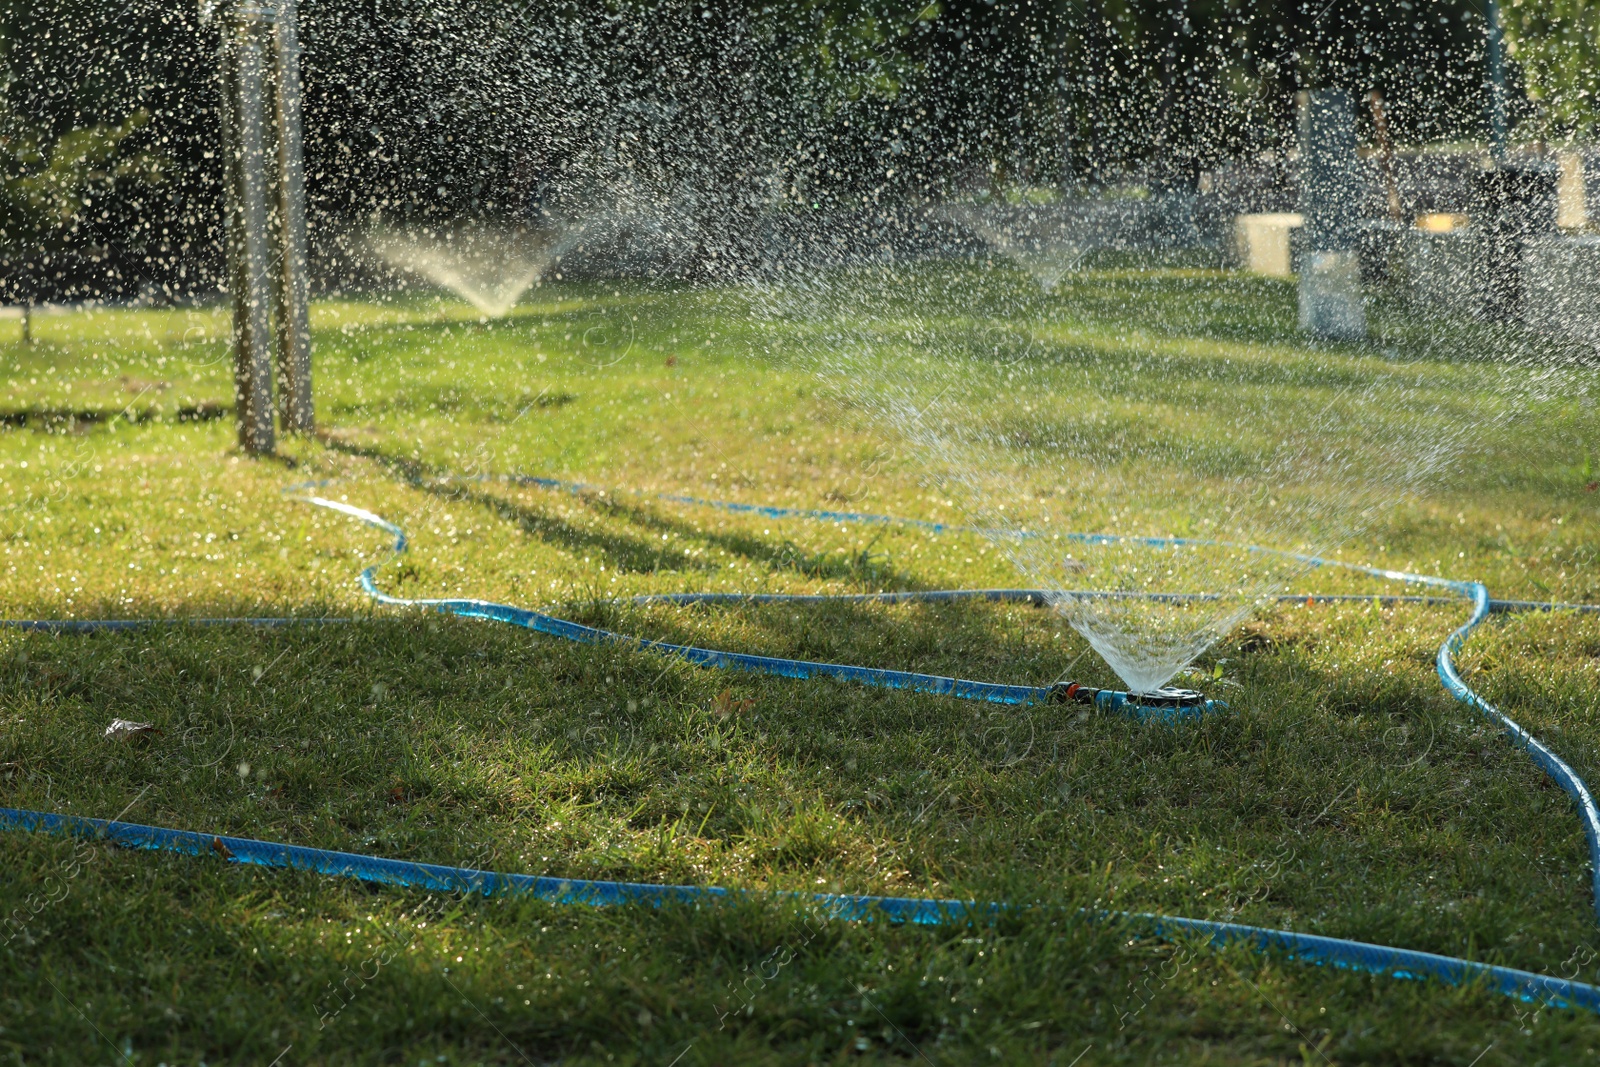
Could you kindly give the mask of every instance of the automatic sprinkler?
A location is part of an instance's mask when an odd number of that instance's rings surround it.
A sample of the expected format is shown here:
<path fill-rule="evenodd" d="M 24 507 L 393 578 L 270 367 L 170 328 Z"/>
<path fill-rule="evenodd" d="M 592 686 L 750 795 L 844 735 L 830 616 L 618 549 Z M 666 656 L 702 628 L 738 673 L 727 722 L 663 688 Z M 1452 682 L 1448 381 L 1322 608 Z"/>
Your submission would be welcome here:
<path fill-rule="evenodd" d="M 1172 722 L 1199 718 L 1207 713 L 1227 710 L 1227 703 L 1210 699 L 1195 690 L 1168 687 L 1145 693 L 1137 693 L 1107 689 L 1096 689 L 1071 682 L 1051 686 L 1050 702 L 1088 705 L 1103 713 L 1124 715 L 1144 721 L 1157 720 Z"/>

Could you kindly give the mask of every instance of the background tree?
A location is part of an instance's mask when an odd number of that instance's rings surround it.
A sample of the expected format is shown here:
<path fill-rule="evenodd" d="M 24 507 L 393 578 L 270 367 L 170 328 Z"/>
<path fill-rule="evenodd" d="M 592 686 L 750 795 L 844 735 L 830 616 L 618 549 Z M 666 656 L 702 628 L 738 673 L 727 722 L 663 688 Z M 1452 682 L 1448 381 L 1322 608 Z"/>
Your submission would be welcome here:
<path fill-rule="evenodd" d="M 132 133 L 149 124 L 149 115 L 139 111 L 115 126 L 103 124 L 68 131 L 51 142 L 8 110 L 0 109 L 0 285 L 5 295 L 23 304 L 23 343 L 31 343 L 30 314 L 33 303 L 43 295 L 60 293 L 86 274 L 85 267 L 103 258 L 100 250 L 82 240 L 86 234 L 85 221 L 131 184 L 150 186 L 159 184 L 163 174 L 161 159 L 151 152 L 124 150 Z"/>
<path fill-rule="evenodd" d="M 1482 14 L 1474 0 L 748 0 L 301 0 L 312 255 L 326 277 L 340 277 L 341 236 L 362 230 L 375 215 L 411 225 L 483 217 L 514 223 L 605 196 L 646 195 L 685 228 L 698 257 L 753 237 L 774 211 L 888 212 L 980 185 L 1053 184 L 1087 190 L 1122 184 L 1192 189 L 1200 172 L 1228 159 L 1280 156 L 1293 144 L 1295 91 L 1326 84 L 1383 92 L 1395 141 L 1414 144 L 1484 137 Z M 216 293 L 222 284 L 221 169 L 217 149 L 216 25 L 202 17 L 209 6 L 158 0 L 0 0 L 0 98 L 42 147 L 81 129 L 119 129 L 129 114 L 150 116 L 121 142 L 124 153 L 157 152 L 165 162 L 162 184 L 123 183 L 78 220 L 75 241 L 104 250 L 101 260 L 47 282 L 104 295 Z M 1530 0 L 1505 8 L 1538 93 L 1561 102 L 1569 126 L 1586 122 L 1595 63 L 1571 42 L 1594 48 L 1592 13 L 1580 0 Z"/>
<path fill-rule="evenodd" d="M 1526 74 L 1529 95 L 1537 107 L 1539 131 L 1543 136 L 1566 137 L 1572 136 L 1593 137 L 1599 117 L 1596 110 L 1600 95 L 1600 5 L 1590 0 L 1516 0 L 1500 9 L 1512 57 Z"/>
<path fill-rule="evenodd" d="M 144 0 L 112 5 L 89 0 L 0 0 L 0 135 L 7 139 L 4 176 L 8 179 L 37 174 L 47 161 L 64 168 L 82 150 L 81 167 L 96 174 L 91 209 L 81 209 L 66 226 L 75 255 L 57 258 L 50 271 L 32 274 L 35 298 L 118 297 L 150 292 L 175 295 L 214 291 L 221 276 L 220 159 L 216 152 L 215 49 L 200 31 L 196 5 Z M 8 195 L 0 227 L 8 230 L 40 223 L 16 216 Z M 140 161 L 106 187 L 106 174 L 135 159 Z M 116 158 L 96 162 L 108 138 L 116 141 Z"/>

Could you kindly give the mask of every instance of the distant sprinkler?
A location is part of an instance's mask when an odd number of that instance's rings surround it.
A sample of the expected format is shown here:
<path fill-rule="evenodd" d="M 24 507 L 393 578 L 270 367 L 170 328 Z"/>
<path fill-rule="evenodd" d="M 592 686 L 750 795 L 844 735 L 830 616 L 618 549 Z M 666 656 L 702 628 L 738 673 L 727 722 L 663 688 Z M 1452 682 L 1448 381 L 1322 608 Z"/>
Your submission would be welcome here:
<path fill-rule="evenodd" d="M 274 451 L 273 352 L 276 348 L 279 414 L 285 432 L 310 432 L 314 427 L 310 369 L 305 195 L 296 0 L 232 0 L 217 10 L 221 25 L 220 71 L 230 292 L 232 296 L 236 397 L 240 446 L 252 454 Z"/>

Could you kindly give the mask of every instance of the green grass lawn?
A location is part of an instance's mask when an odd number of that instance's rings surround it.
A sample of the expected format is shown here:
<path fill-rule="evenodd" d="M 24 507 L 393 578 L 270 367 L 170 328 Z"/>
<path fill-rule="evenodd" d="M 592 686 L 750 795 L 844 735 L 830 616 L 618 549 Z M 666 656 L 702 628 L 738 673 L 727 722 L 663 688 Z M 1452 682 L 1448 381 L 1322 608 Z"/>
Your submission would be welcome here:
<path fill-rule="evenodd" d="M 620 285 L 544 286 L 499 322 L 433 297 L 327 300 L 314 307 L 319 440 L 287 440 L 273 459 L 236 452 L 223 310 L 89 310 L 38 316 L 31 349 L 0 333 L 0 613 L 13 618 L 336 616 L 358 622 L 264 630 L 183 626 L 78 637 L 0 631 L 0 803 L 449 864 L 572 877 L 1040 902 L 991 924 L 933 929 L 833 923 L 786 902 L 602 909 L 447 896 L 43 838 L 3 836 L 0 1063 L 1061 1063 L 1577 1063 L 1598 1056 L 1600 1019 L 1456 989 L 1144 938 L 1135 929 L 1077 919 L 1083 906 L 1227 919 L 1427 950 L 1597 981 L 1600 958 L 1584 840 L 1573 806 L 1518 750 L 1440 690 L 1432 656 L 1465 607 L 1288 605 L 1261 612 L 1200 659 L 1197 672 L 1232 712 L 1178 730 L 1044 706 L 1011 709 L 841 684 L 704 671 L 625 647 L 582 647 L 495 625 L 370 607 L 354 575 L 386 554 L 383 535 L 280 493 L 306 479 L 409 530 L 412 551 L 378 576 L 393 593 L 506 600 L 634 634 L 732 649 L 1024 683 L 1115 681 L 1058 615 L 1022 605 L 633 608 L 608 602 L 625 594 L 689 591 L 839 592 L 1014 585 L 1022 581 L 1003 551 L 974 535 L 760 518 L 660 502 L 651 492 L 962 521 L 960 501 L 859 403 L 797 357 L 829 334 L 733 292 Z M 1157 386 L 1226 366 L 1287 420 L 1323 384 L 1307 369 L 1405 365 L 1448 420 L 1479 408 L 1496 414 L 1450 474 L 1381 515 L 1342 558 L 1487 582 L 1495 596 L 1600 602 L 1589 370 L 1513 412 L 1496 408 L 1508 358 L 1552 355 L 1515 331 L 1424 322 L 1381 302 L 1370 346 L 1309 350 L 1294 332 L 1294 291 L 1280 283 L 1197 269 L 1098 269 L 1024 300 L 1025 277 L 934 265 L 903 306 L 951 337 L 991 337 L 1017 306 L 1037 309 L 1029 342 L 1079 368 L 1136 356 Z M 1563 614 L 1502 617 L 1483 627 L 1461 660 L 1471 683 L 1600 783 L 1600 620 Z M 468 474 L 573 477 L 618 491 L 566 494 Z M 962 278 L 994 298 L 954 312 L 928 295 Z M 155 723 L 161 733 L 124 745 L 101 736 L 113 717 Z M 1295 589 L 1406 592 L 1327 571 Z"/>

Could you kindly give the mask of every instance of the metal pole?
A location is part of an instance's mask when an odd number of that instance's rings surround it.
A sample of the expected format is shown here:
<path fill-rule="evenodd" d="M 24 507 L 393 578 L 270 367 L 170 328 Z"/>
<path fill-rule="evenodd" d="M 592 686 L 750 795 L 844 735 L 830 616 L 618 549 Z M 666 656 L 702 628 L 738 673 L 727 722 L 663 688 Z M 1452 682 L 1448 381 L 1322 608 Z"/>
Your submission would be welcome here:
<path fill-rule="evenodd" d="M 1076 99 L 1072 89 L 1072 43 L 1070 33 L 1072 4 L 1064 4 L 1059 16 L 1058 32 L 1055 36 L 1057 84 L 1056 97 L 1061 132 L 1060 151 L 1060 179 L 1057 186 L 1070 195 L 1075 189 L 1077 178 L 1072 142 L 1076 115 Z"/>
<path fill-rule="evenodd" d="M 222 30 L 223 124 L 229 255 L 229 274 L 234 314 L 235 384 L 240 447 L 251 453 L 271 453 L 275 446 L 272 405 L 271 252 L 269 236 L 269 192 L 266 166 L 268 123 L 266 108 L 265 13 L 255 5 L 239 4 L 229 9 Z"/>
<path fill-rule="evenodd" d="M 296 0 L 280 0 L 273 40 L 274 58 L 273 86 L 277 131 L 278 225 L 275 232 L 278 269 L 273 291 L 278 333 L 279 402 L 283 427 L 287 432 L 310 433 L 314 428 L 313 398 L 311 384 L 311 350 L 308 316 L 307 243 L 303 154 L 303 143 Z"/>
<path fill-rule="evenodd" d="M 1503 31 L 1499 20 L 1497 0 L 1485 0 L 1484 11 L 1487 30 L 1486 54 L 1489 96 L 1488 106 L 1490 133 L 1490 151 L 1493 160 L 1498 167 L 1505 159 L 1507 135 L 1507 98 L 1504 63 Z"/>

